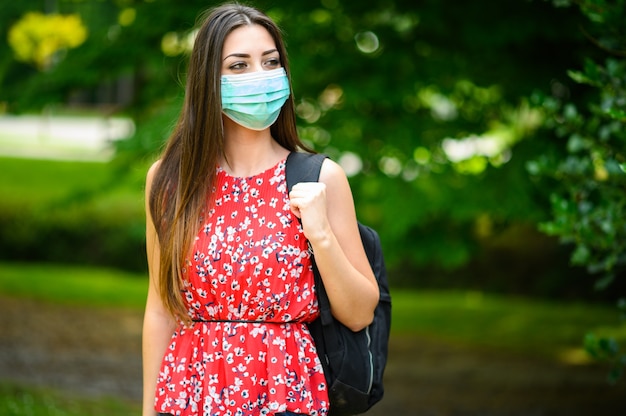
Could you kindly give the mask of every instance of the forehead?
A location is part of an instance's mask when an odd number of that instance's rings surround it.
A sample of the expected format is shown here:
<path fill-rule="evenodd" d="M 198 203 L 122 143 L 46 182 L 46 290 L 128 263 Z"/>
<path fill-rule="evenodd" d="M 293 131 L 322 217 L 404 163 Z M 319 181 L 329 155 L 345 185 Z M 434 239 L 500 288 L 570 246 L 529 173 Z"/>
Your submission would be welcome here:
<path fill-rule="evenodd" d="M 243 53 L 251 55 L 254 52 L 258 50 L 265 51 L 276 48 L 274 40 L 268 31 L 264 27 L 257 24 L 251 24 L 238 27 L 228 34 L 225 39 L 222 54 L 222 58 L 234 53 Z"/>

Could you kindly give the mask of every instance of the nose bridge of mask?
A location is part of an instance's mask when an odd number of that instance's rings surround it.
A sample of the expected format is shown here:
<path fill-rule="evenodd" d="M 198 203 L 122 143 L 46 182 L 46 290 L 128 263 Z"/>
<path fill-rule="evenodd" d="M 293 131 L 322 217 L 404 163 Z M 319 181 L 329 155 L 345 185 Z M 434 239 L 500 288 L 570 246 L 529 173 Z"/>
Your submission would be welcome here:
<path fill-rule="evenodd" d="M 274 79 L 279 79 L 286 76 L 286 72 L 284 68 L 280 67 L 272 70 L 264 70 L 240 74 L 227 74 L 221 76 L 222 83 L 235 84 L 255 83 L 256 81 Z"/>

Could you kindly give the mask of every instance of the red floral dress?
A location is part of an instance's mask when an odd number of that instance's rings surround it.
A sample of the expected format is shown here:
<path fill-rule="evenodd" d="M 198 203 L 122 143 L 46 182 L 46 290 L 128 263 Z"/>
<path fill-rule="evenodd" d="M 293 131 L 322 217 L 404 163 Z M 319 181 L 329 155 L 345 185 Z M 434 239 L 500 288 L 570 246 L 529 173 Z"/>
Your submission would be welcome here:
<path fill-rule="evenodd" d="M 235 178 L 218 168 L 213 202 L 195 240 L 193 251 L 183 270 L 184 296 L 190 316 L 196 322 L 190 327 L 179 326 L 164 356 L 158 380 L 155 402 L 155 411 L 177 415 L 269 415 L 286 411 L 311 415 L 326 415 L 328 410 L 327 388 L 322 368 L 306 323 L 314 319 L 318 313 L 309 253 L 299 223 L 290 210 L 285 178 L 285 159 L 275 166 L 253 177 Z"/>

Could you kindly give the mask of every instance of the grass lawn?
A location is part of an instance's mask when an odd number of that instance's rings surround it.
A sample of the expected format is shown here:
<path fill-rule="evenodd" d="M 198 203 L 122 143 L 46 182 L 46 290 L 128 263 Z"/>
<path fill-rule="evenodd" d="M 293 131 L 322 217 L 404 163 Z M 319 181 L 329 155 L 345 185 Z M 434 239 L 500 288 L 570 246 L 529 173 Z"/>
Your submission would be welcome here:
<path fill-rule="evenodd" d="M 87 416 L 108 416 L 112 415 L 123 416 L 139 415 L 141 411 L 139 404 L 126 402 L 121 400 L 109 398 L 101 399 L 75 398 L 66 393 L 43 389 L 33 388 L 5 383 L 0 383 L 0 414 L 4 416 Z"/>
<path fill-rule="evenodd" d="M 77 190 L 96 190 L 107 181 L 110 169 L 107 164 L 87 162 L 68 162 L 41 160 L 33 160 L 10 158 L 0 158 L 0 174 L 3 179 L 0 183 L 0 195 L 4 196 L 4 204 L 8 202 L 24 205 L 35 205 L 42 204 L 62 198 Z"/>
<path fill-rule="evenodd" d="M 146 299 L 147 287 L 147 275 L 135 274 L 109 269 L 47 264 L 0 263 L 0 294 L 18 297 L 23 297 L 61 304 L 83 306 L 108 307 L 143 308 Z"/>
<path fill-rule="evenodd" d="M 576 363 L 589 360 L 582 348 L 584 335 L 590 331 L 598 335 L 612 335 L 626 342 L 626 325 L 620 319 L 618 308 L 607 305 L 596 305 L 532 299 L 464 291 L 403 291 L 393 294 L 393 332 L 398 333 L 418 333 L 469 345 L 501 349 L 524 354 L 535 355 Z"/>
<path fill-rule="evenodd" d="M 116 179 L 115 168 L 110 164 L 93 162 L 40 160 L 0 157 L 0 195 L 2 199 L 1 206 L 8 207 L 44 207 L 67 199 L 76 200 L 87 194 L 97 201 L 106 200 L 111 204 L 111 198 L 115 201 L 126 200 L 133 204 L 140 200 L 139 207 L 143 208 L 143 183 L 148 164 L 137 166 L 129 166 L 126 170 L 127 175 L 121 180 Z"/>

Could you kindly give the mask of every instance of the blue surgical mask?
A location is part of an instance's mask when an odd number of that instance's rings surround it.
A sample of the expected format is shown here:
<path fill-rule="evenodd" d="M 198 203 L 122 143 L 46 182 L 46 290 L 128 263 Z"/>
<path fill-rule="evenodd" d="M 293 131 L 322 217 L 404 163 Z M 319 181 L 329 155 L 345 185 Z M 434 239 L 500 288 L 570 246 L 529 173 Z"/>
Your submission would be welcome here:
<path fill-rule="evenodd" d="M 279 116 L 282 107 L 290 94 L 289 82 L 284 68 L 278 68 L 273 70 L 231 75 L 221 75 L 221 88 L 222 110 L 224 114 L 240 125 L 253 130 L 264 130 L 273 124 Z"/>

